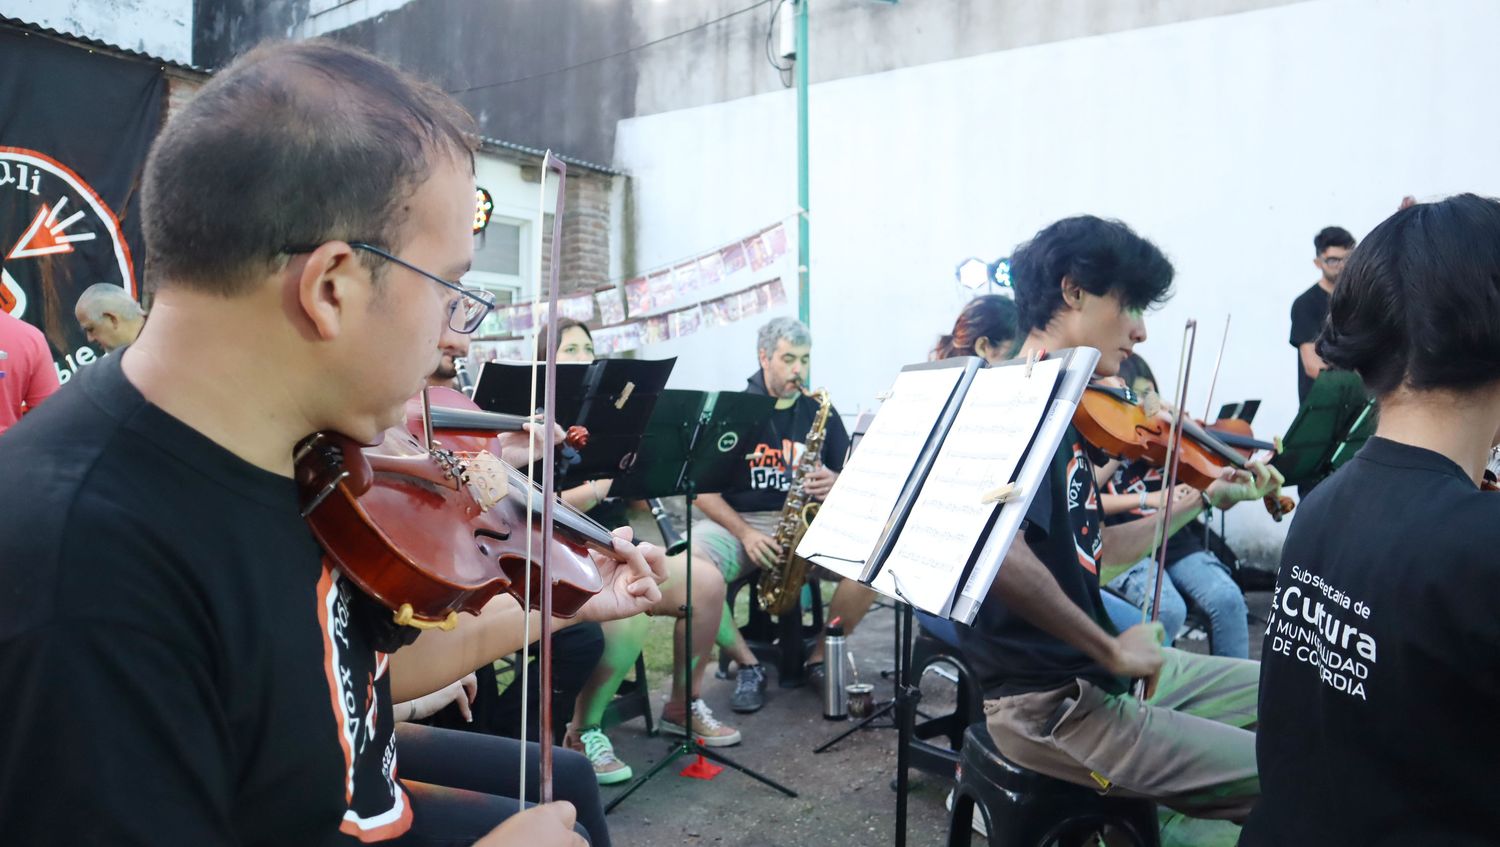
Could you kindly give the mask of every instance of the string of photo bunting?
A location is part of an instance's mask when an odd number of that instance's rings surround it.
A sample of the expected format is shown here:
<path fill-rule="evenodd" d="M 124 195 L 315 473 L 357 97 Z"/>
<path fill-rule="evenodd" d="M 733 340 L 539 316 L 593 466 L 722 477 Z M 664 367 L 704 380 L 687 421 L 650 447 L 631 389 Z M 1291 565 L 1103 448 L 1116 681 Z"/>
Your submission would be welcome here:
<path fill-rule="evenodd" d="M 622 282 L 613 282 L 592 292 L 577 293 L 558 298 L 558 315 L 589 324 L 596 353 L 603 356 L 685 336 L 752 317 L 787 303 L 787 287 L 780 272 L 790 249 L 785 219 L 745 238 L 695 256 L 674 261 Z M 534 333 L 548 320 L 546 301 L 532 301 L 498 307 L 482 330 L 487 337 L 474 340 L 470 356 L 476 362 L 532 359 Z M 761 281 L 727 293 L 703 298 L 706 291 L 721 290 L 724 283 L 761 277 Z"/>

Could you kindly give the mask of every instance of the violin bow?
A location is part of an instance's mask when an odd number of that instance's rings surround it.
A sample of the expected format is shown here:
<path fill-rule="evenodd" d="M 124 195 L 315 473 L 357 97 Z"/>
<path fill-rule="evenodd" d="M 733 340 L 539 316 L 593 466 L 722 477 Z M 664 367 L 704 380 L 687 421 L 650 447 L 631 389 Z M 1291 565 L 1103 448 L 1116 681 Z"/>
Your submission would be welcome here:
<path fill-rule="evenodd" d="M 1180 358 L 1176 402 L 1174 410 L 1174 424 L 1169 438 L 1165 464 L 1167 472 L 1164 490 L 1163 507 L 1158 511 L 1159 519 L 1157 530 L 1153 535 L 1153 555 L 1157 560 L 1152 601 L 1149 614 L 1149 622 L 1156 622 L 1159 618 L 1161 596 L 1166 565 L 1167 535 L 1170 524 L 1175 488 L 1177 483 L 1187 386 L 1191 370 L 1191 360 L 1195 345 L 1197 324 L 1195 319 L 1188 319 L 1185 326 L 1183 348 Z M 1143 679 L 1138 682 L 1136 696 L 1142 703 L 1151 694 L 1148 680 Z M 1148 617 L 1143 609 L 1143 624 Z"/>
<path fill-rule="evenodd" d="M 552 698 L 552 632 L 553 588 L 551 576 L 551 550 L 553 541 L 554 497 L 554 450 L 546 449 L 542 451 L 542 473 L 539 551 L 534 551 L 532 545 L 532 520 L 527 522 L 527 561 L 540 560 L 540 622 L 538 663 L 539 669 L 539 803 L 549 803 L 553 801 Z M 549 346 L 555 346 L 557 338 L 561 233 L 565 203 L 566 165 L 548 149 L 544 154 L 540 178 L 540 194 L 537 241 L 538 265 L 541 257 L 542 225 L 545 217 L 548 170 L 557 174 L 556 192 L 546 300 L 547 305 L 545 337 Z M 543 384 L 543 436 L 548 442 L 555 427 L 556 357 L 550 354 L 545 357 Z M 530 641 L 528 630 L 520 674 L 522 687 L 522 745 L 526 743 L 529 694 L 526 688 L 526 665 Z M 520 763 L 520 802 L 524 808 L 526 792 L 526 758 L 523 754 Z M 528 439 L 528 484 L 535 464 L 536 437 Z M 528 628 L 531 570 L 528 566 L 525 590 Z M 536 407 L 536 370 L 533 366 L 530 409 Z M 534 496 L 535 486 L 528 485 L 528 499 Z"/>

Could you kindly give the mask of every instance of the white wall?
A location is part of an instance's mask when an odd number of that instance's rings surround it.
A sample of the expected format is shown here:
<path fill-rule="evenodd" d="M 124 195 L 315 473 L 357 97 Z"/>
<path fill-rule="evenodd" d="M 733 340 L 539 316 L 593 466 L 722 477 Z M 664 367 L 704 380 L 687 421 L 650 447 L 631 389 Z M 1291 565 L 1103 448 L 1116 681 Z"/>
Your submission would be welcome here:
<path fill-rule="evenodd" d="M 1500 3 L 1478 0 L 1317 0 L 1253 12 L 1030 47 L 821 84 L 811 92 L 814 384 L 828 386 L 845 414 L 870 405 L 902 364 L 920 360 L 966 299 L 951 279 L 954 263 L 969 255 L 992 259 L 1058 217 L 1086 212 L 1121 218 L 1162 246 L 1177 266 L 1179 295 L 1150 319 L 1151 339 L 1139 349 L 1163 375 L 1175 373 L 1184 319 L 1197 318 L 1200 333 L 1189 409 L 1201 411 L 1226 314 L 1234 319 L 1214 402 L 1262 398 L 1256 433 L 1282 431 L 1295 413 L 1294 352 L 1287 343 L 1290 302 L 1315 279 L 1311 238 L 1323 225 L 1340 224 L 1360 236 L 1395 209 L 1403 194 L 1432 198 L 1463 190 L 1500 195 L 1500 162 L 1494 154 L 1500 115 L 1487 104 L 1500 64 L 1491 36 L 1500 26 Z M 615 162 L 634 176 L 637 264 L 643 267 L 751 229 L 795 206 L 794 95 L 791 91 L 622 121 Z M 753 365 L 753 322 L 646 349 L 643 356 L 681 355 L 675 386 L 733 388 Z M 1242 544 L 1277 538 L 1260 510 L 1242 506 L 1230 518 Z"/>
<path fill-rule="evenodd" d="M 192 60 L 192 32 L 193 0 L 0 0 L 0 14 L 38 24 L 70 34 L 88 37 L 169 60 L 188 63 Z"/>

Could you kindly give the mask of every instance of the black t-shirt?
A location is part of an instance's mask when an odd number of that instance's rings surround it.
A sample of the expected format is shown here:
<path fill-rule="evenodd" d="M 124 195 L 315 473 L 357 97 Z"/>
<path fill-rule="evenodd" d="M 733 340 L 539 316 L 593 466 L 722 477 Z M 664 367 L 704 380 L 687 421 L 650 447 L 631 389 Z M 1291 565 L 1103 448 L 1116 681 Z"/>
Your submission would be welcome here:
<path fill-rule="evenodd" d="M 1143 461 L 1129 461 L 1121 464 L 1105 486 L 1105 494 L 1126 494 L 1138 497 L 1142 492 L 1151 493 L 1161 490 L 1164 484 L 1164 471 Z M 1168 563 L 1174 563 L 1188 556 L 1206 549 L 1203 538 L 1203 524 L 1197 518 L 1169 537 L 1166 550 Z M 1104 525 L 1115 525 L 1157 514 L 1154 508 L 1141 509 L 1137 507 L 1125 512 L 1104 516 Z"/>
<path fill-rule="evenodd" d="M 251 466 L 144 399 L 120 370 L 122 357 L 110 355 L 0 438 L 0 686 L 6 730 L 0 734 L 0 829 L 7 844 L 341 845 L 395 836 L 410 827 L 411 805 L 395 781 L 395 751 L 386 657 L 371 648 L 369 603 L 338 571 L 324 568 L 320 550 L 300 515 L 294 481 Z"/>
<path fill-rule="evenodd" d="M 1257 752 L 1263 794 L 1242 835 L 1245 845 L 1332 844 L 1450 845 L 1494 844 L 1500 833 L 1500 811 L 1492 779 L 1500 735 L 1500 619 L 1495 606 L 1500 590 L 1500 494 L 1481 492 L 1456 464 L 1435 452 L 1372 437 L 1354 458 L 1300 503 L 1286 541 L 1263 650 Z"/>
<path fill-rule="evenodd" d="M 790 484 L 790 474 L 805 447 L 805 440 L 813 425 L 819 406 L 815 399 L 803 394 L 790 408 L 773 410 L 765 424 L 756 435 L 747 456 L 745 470 L 736 484 L 722 495 L 728 504 L 740 513 L 774 511 L 783 507 Z M 822 463 L 835 472 L 841 471 L 850 443 L 847 431 L 835 407 L 831 407 L 826 426 Z M 757 372 L 747 380 L 746 393 L 768 395 L 762 373 Z"/>
<path fill-rule="evenodd" d="M 1084 439 L 1070 426 L 1028 511 L 1025 524 L 1025 540 L 1068 597 L 1108 631 L 1112 631 L 1099 594 L 1100 513 L 1091 459 Z M 988 697 L 1056 689 L 1078 678 L 1086 679 L 1111 692 L 1122 693 L 1127 685 L 1081 651 L 1038 628 L 1010 610 L 992 593 L 982 606 L 973 626 L 958 628 L 963 653 L 974 668 Z"/>
<path fill-rule="evenodd" d="M 1317 284 L 1315 284 L 1294 300 L 1291 310 L 1291 328 L 1289 342 L 1295 348 L 1299 348 L 1302 344 L 1312 342 L 1318 337 L 1329 311 L 1330 295 Z M 1296 362 L 1298 379 L 1299 403 L 1305 400 L 1314 379 L 1308 376 L 1302 364 L 1299 350 Z"/>

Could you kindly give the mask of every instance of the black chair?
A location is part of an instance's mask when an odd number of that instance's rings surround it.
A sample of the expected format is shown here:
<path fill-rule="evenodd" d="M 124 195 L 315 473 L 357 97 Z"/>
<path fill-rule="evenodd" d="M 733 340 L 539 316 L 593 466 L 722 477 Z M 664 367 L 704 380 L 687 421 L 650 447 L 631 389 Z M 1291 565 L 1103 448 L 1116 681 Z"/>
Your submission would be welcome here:
<path fill-rule="evenodd" d="M 601 729 L 607 729 L 638 717 L 644 717 L 647 735 L 656 735 L 657 731 L 654 723 L 643 652 L 636 660 L 634 678 L 625 680 L 621 684 L 616 695 L 606 708 L 601 720 Z"/>
<path fill-rule="evenodd" d="M 915 720 L 908 750 L 910 766 L 935 776 L 953 778 L 958 764 L 965 731 L 972 724 L 983 721 L 983 693 L 977 675 L 957 648 L 923 631 L 913 641 L 910 667 L 912 684 L 920 686 L 925 672 L 942 664 L 951 666 L 957 674 L 955 710 L 944 715 L 928 717 L 920 712 Z M 933 739 L 940 739 L 942 743 L 933 743 Z"/>
<path fill-rule="evenodd" d="M 1108 833 L 1105 843 L 1160 847 L 1156 805 L 1149 800 L 1104 796 L 1093 790 L 1027 770 L 1007 760 L 997 749 L 984 723 L 970 725 L 965 734 L 949 830 L 948 847 L 962 847 L 971 843 L 972 816 L 977 805 L 982 812 L 991 847 L 1076 847 L 1096 843 L 1098 835 Z"/>
<path fill-rule="evenodd" d="M 807 683 L 805 660 L 822 634 L 824 617 L 820 581 L 812 572 L 806 581 L 812 597 L 810 623 L 804 623 L 804 609 L 800 606 L 795 610 L 779 616 L 770 615 L 760 608 L 758 597 L 759 570 L 753 570 L 730 582 L 726 591 L 726 601 L 730 610 L 734 609 L 737 596 L 742 589 L 749 588 L 749 621 L 739 628 L 748 646 L 759 660 L 777 665 L 779 687 L 792 689 Z M 718 677 L 728 678 L 729 659 L 721 649 L 719 655 Z"/>

